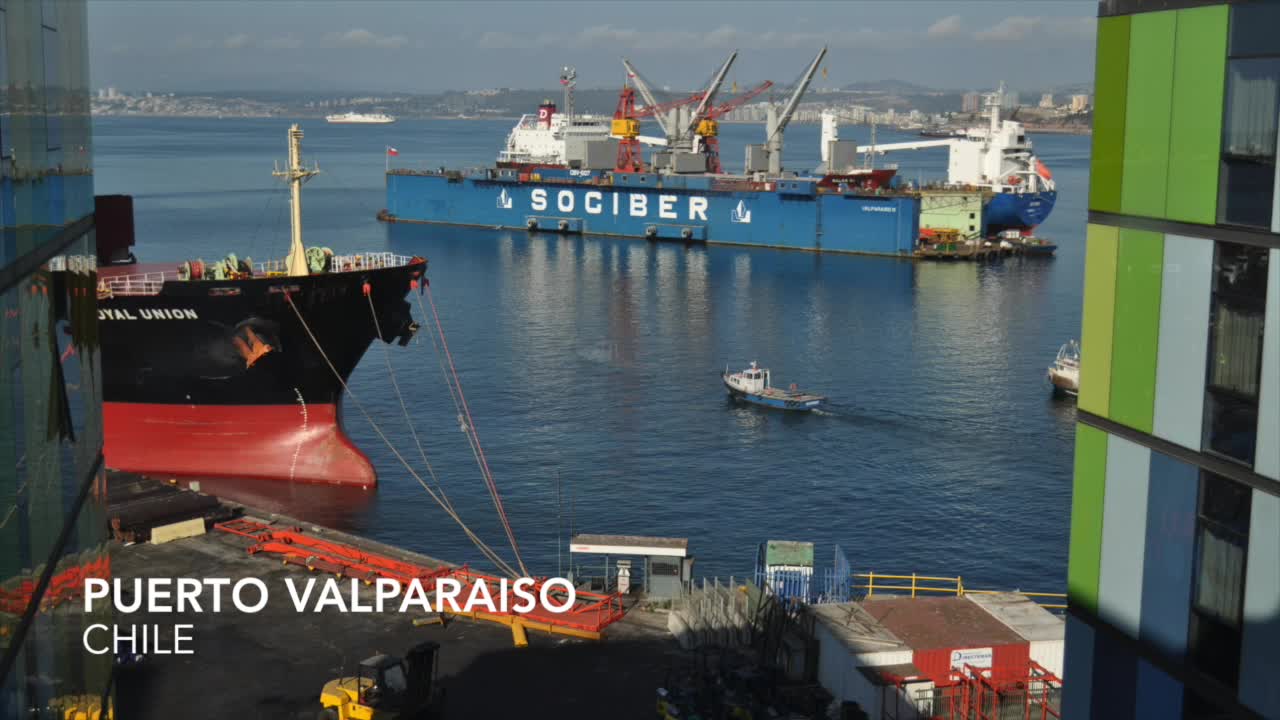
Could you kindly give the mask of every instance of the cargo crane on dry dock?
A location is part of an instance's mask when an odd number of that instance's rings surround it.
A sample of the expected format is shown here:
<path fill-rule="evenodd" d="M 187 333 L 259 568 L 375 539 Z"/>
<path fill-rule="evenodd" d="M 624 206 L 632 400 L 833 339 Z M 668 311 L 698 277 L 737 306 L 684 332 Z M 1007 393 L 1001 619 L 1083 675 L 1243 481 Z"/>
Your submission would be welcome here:
<path fill-rule="evenodd" d="M 656 138 L 638 137 L 638 127 L 635 131 L 639 142 L 652 145 L 665 145 L 668 152 L 685 159 L 696 151 L 698 129 L 713 109 L 714 100 L 737 56 L 735 49 L 714 74 L 706 89 L 696 96 L 697 106 L 691 113 L 680 112 L 686 102 L 659 104 L 655 98 L 649 84 L 628 59 L 622 59 L 625 69 L 649 107 L 662 108 L 652 115 L 664 132 L 665 141 L 658 142 Z M 672 163 L 672 155 L 667 155 L 667 160 L 654 162 L 655 170 L 672 170 L 680 165 Z M 702 171 L 707 170 L 711 166 L 703 164 Z M 619 112 L 623 108 L 620 99 Z M 622 137 L 615 132 L 614 137 Z"/>
<path fill-rule="evenodd" d="M 695 132 L 699 139 L 700 149 L 707 158 L 707 171 L 714 174 L 723 174 L 723 168 L 719 156 L 718 133 L 718 119 L 764 92 L 774 85 L 771 81 L 766 81 L 756 87 L 739 95 L 724 103 L 708 110 L 705 117 L 697 123 Z"/>
<path fill-rule="evenodd" d="M 751 161 L 752 148 L 757 146 L 748 146 L 747 173 L 757 172 L 761 169 L 767 169 L 768 176 L 777 177 L 782 173 L 782 156 L 784 132 L 813 78 L 827 51 L 824 45 L 801 77 L 780 115 L 772 105 L 768 112 L 766 128 L 766 141 L 762 149 L 767 161 L 766 168 L 761 168 Z"/>
<path fill-rule="evenodd" d="M 619 101 L 611 124 L 610 135 L 619 140 L 619 144 L 615 169 L 624 172 L 644 172 L 642 152 L 642 144 L 664 144 L 669 141 L 661 141 L 657 138 L 641 136 L 639 132 L 639 119 L 646 117 L 655 117 L 665 130 L 667 126 L 660 121 L 664 113 L 704 99 L 703 93 L 695 93 L 689 97 L 663 104 L 653 102 L 652 95 L 636 74 L 632 73 L 630 77 L 636 80 L 636 85 L 646 99 L 647 105 L 639 109 L 635 107 L 635 89 L 625 83 L 619 97 Z"/>
<path fill-rule="evenodd" d="M 713 78 L 701 101 L 688 120 L 680 130 L 677 149 L 693 152 L 695 133 L 700 123 L 707 117 L 707 113 L 712 109 L 711 105 L 722 84 L 737 56 L 736 49 L 730 55 Z"/>
<path fill-rule="evenodd" d="M 667 118 L 667 113 L 689 103 L 681 101 L 664 104 L 658 102 L 644 77 L 634 67 L 627 58 L 623 58 L 622 61 L 626 70 L 628 81 L 634 84 L 636 88 L 640 93 L 646 104 L 642 111 L 649 111 L 648 115 L 652 116 L 662 130 L 665 139 L 664 143 L 648 143 L 672 145 L 676 139 L 673 130 L 675 122 Z M 697 93 L 689 98 L 689 102 L 696 102 L 702 99 L 702 93 Z"/>
<path fill-rule="evenodd" d="M 620 172 L 644 172 L 643 150 L 639 136 L 639 121 L 636 116 L 635 103 L 635 88 L 624 84 L 611 125 L 611 136 L 619 138 L 615 169 Z"/>

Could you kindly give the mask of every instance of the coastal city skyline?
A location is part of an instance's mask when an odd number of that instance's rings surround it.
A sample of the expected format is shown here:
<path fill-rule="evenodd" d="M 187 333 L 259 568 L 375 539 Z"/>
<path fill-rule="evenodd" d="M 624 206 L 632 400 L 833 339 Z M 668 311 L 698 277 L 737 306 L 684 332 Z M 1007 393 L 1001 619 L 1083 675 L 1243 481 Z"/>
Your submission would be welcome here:
<path fill-rule="evenodd" d="M 318 117 L 341 112 L 381 112 L 395 118 L 513 119 L 521 116 L 543 101 L 563 102 L 563 90 L 550 88 L 527 90 L 496 88 L 428 94 L 296 93 L 221 93 L 203 94 L 122 90 L 110 86 L 96 88 L 90 97 L 93 115 L 109 116 L 194 117 Z M 816 91 L 797 107 L 793 121 L 799 124 L 818 123 L 824 113 L 834 113 L 846 123 L 914 129 L 937 128 L 973 122 L 986 114 L 994 89 L 946 92 L 895 81 L 867 83 Z M 1001 106 L 1005 113 L 1020 113 L 1028 128 L 1088 133 L 1092 108 L 1092 86 L 1072 85 L 1055 92 L 1003 90 Z M 789 89 L 781 93 L 767 93 L 722 115 L 724 122 L 763 123 Z M 580 113 L 611 115 L 618 98 L 617 89 L 581 89 L 575 93 L 575 110 Z M 668 102 L 690 91 L 661 90 L 659 102 Z M 750 93 L 755 84 L 735 85 L 728 94 Z"/>

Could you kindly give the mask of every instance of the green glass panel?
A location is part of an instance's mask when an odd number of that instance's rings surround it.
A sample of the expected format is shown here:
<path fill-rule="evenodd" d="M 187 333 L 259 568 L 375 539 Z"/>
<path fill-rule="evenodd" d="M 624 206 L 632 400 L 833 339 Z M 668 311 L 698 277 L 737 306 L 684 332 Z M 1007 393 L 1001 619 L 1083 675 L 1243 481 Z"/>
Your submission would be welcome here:
<path fill-rule="evenodd" d="M 1068 569 L 1068 594 L 1070 605 L 1096 611 L 1099 591 L 1108 435 L 1103 431 L 1078 422 L 1076 435 Z"/>
<path fill-rule="evenodd" d="M 1085 279 L 1081 345 L 1081 376 L 1078 406 L 1082 409 L 1103 417 L 1108 416 L 1110 397 L 1118 232 L 1116 227 L 1090 224 L 1087 228 Z"/>
<path fill-rule="evenodd" d="M 1166 210 L 1166 194 L 1170 147 L 1170 117 L 1172 100 L 1176 15 L 1174 10 L 1132 15 L 1129 54 L 1124 142 L 1123 177 L 1121 184 L 1121 213 L 1152 217 L 1163 217 Z"/>
<path fill-rule="evenodd" d="M 1130 27 L 1130 16 L 1099 18 L 1097 31 L 1095 93 L 1089 199 L 1089 208 L 1096 211 L 1119 212 L 1123 169 Z"/>
<path fill-rule="evenodd" d="M 1114 336 L 1109 419 L 1147 433 L 1153 432 L 1154 404 L 1163 268 L 1163 235 L 1155 232 L 1121 229 L 1119 235 L 1116 275 Z"/>
<path fill-rule="evenodd" d="M 1178 11 L 1176 31 L 1166 208 L 1165 217 L 1180 221 L 1207 224 L 1215 223 L 1217 195 L 1227 37 L 1228 6 L 1220 5 Z"/>

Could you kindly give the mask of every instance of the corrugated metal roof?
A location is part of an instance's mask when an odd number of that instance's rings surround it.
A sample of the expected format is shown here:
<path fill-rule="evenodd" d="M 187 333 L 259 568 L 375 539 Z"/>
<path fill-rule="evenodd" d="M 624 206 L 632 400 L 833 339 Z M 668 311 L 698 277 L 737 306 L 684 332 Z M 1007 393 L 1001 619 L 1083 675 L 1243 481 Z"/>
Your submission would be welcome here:
<path fill-rule="evenodd" d="M 687 549 L 689 541 L 685 538 L 673 538 L 640 536 L 579 534 L 571 538 L 571 544 L 604 545 L 626 547 L 660 547 L 674 549 Z"/>
<path fill-rule="evenodd" d="M 989 594 L 967 595 L 966 597 L 989 613 L 1028 641 L 1041 641 L 1064 640 L 1065 624 L 1063 618 L 1055 615 L 1020 593 L 1005 592 Z"/>
<path fill-rule="evenodd" d="M 966 596 L 933 598 L 868 598 L 861 603 L 867 613 L 914 650 L 979 647 L 1026 643 L 1024 638 Z"/>
<path fill-rule="evenodd" d="M 929 682 L 929 678 L 925 677 L 920 669 L 911 663 L 883 666 L 858 666 L 857 670 L 863 674 L 875 687 L 882 687 L 896 685 L 899 680 L 904 680 L 909 682 Z"/>
<path fill-rule="evenodd" d="M 819 604 L 810 606 L 817 620 L 850 650 L 855 653 L 881 652 L 907 649 L 903 642 L 873 617 L 858 603 L 840 603 Z"/>

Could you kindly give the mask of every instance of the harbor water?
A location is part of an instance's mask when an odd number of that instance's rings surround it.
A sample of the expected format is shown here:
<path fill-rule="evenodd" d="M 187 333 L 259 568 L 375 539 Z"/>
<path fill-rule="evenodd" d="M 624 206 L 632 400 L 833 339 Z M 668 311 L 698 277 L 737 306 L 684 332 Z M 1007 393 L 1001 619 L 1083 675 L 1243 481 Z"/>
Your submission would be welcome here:
<path fill-rule="evenodd" d="M 758 543 L 767 539 L 814 540 L 822 566 L 839 543 L 856 571 L 964 576 L 965 586 L 1060 591 L 1065 587 L 1075 404 L 1052 398 L 1044 373 L 1062 342 L 1079 337 L 1089 138 L 1035 134 L 1036 151 L 1054 173 L 1060 200 L 1039 233 L 1060 245 L 1054 259 L 1014 258 L 994 263 L 929 264 L 891 259 L 378 222 L 387 146 L 398 148 L 397 167 L 479 167 L 493 160 L 511 121 L 430 120 L 374 126 L 331 125 L 305 120 L 304 154 L 324 171 L 305 187 L 304 241 L 339 251 L 384 250 L 429 257 L 432 294 L 481 441 L 530 572 L 553 575 L 566 567 L 568 532 L 688 536 L 697 576 L 747 574 Z M 428 463 L 463 520 L 493 546 L 506 547 L 505 537 L 451 401 L 433 342 L 423 333 L 407 348 L 374 344 L 352 378 L 346 429 L 379 468 L 380 486 L 374 493 L 262 482 L 233 488 L 258 503 L 447 559 L 484 566 L 480 555 L 388 449 L 362 413 L 362 407 L 425 482 Z M 270 177 L 288 121 L 248 119 L 95 118 L 96 192 L 133 194 L 140 261 L 217 259 L 231 252 L 258 260 L 284 255 L 288 244 L 287 191 Z M 797 384 L 831 399 L 821 414 L 788 415 L 730 402 L 718 374 L 754 360 L 771 369 L 775 385 Z M 793 125 L 786 137 L 786 166 L 803 169 L 818 164 L 818 127 Z M 893 156 L 906 180 L 945 176 L 945 149 Z M 728 169 L 741 168 L 742 146 L 764 136 L 758 125 L 723 125 L 721 142 Z M 867 128 L 845 127 L 841 138 L 866 140 Z M 909 140 L 912 136 L 880 130 L 881 142 Z"/>

